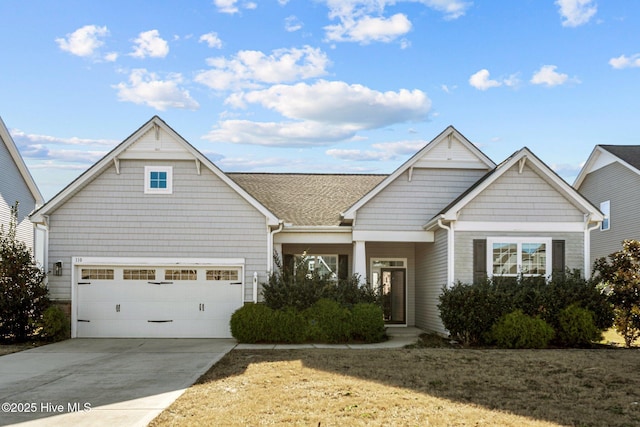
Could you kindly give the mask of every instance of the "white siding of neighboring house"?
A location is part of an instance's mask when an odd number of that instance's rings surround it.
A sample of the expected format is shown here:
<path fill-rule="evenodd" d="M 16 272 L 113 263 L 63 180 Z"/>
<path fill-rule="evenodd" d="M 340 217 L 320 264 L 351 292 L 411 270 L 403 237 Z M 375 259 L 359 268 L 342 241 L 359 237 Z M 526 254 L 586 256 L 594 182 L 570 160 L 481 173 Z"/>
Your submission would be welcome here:
<path fill-rule="evenodd" d="M 522 174 L 518 172 L 517 164 L 507 171 L 463 208 L 458 219 L 462 221 L 534 222 L 584 222 L 584 217 L 582 212 L 532 169 L 528 165 L 524 167 Z"/>
<path fill-rule="evenodd" d="M 0 223 L 4 228 L 5 232 L 8 230 L 11 213 L 11 207 L 14 206 L 15 202 L 19 200 L 18 221 L 18 226 L 16 232 L 17 239 L 24 242 L 29 248 L 33 248 L 34 240 L 34 227 L 27 216 L 34 210 L 36 202 L 31 192 L 7 148 L 4 143 L 0 140 Z"/>
<path fill-rule="evenodd" d="M 433 217 L 487 172 L 483 170 L 473 169 L 428 169 L 414 168 L 410 182 L 408 178 L 408 171 L 401 175 L 381 192 L 358 210 L 354 230 L 422 231 L 424 225 Z"/>
<path fill-rule="evenodd" d="M 579 191 L 598 208 L 603 201 L 610 200 L 610 229 L 605 231 L 598 229 L 591 232 L 591 264 L 596 258 L 604 257 L 622 249 L 622 241 L 626 239 L 633 239 L 640 240 L 640 184 L 640 176 L 633 171 L 617 162 L 615 162 L 588 174 L 581 184 Z"/>
<path fill-rule="evenodd" d="M 74 195 L 50 215 L 50 241 L 49 267 L 58 260 L 64 261 L 63 276 L 49 276 L 49 283 L 53 300 L 71 300 L 71 256 L 113 257 L 245 258 L 245 300 L 252 300 L 252 273 L 258 272 L 260 282 L 266 281 L 267 254 L 267 230 L 265 217 L 203 165 L 199 176 L 194 161 L 138 160 L 121 160 L 119 176 L 113 165 Z M 144 169 L 145 165 L 162 166 L 173 166 L 173 195 L 144 195 Z"/>
<path fill-rule="evenodd" d="M 442 323 L 438 307 L 441 290 L 447 283 L 447 232 L 439 229 L 435 234 L 435 243 L 424 243 L 416 244 L 416 297 L 415 301 L 416 325 L 425 330 L 443 334 L 447 333 Z"/>

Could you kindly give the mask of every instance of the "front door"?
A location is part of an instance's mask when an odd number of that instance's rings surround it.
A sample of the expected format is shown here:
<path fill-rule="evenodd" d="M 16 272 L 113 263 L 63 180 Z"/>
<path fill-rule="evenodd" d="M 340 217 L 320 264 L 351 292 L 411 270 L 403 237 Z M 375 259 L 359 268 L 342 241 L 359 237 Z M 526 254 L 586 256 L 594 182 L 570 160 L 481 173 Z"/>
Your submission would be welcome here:
<path fill-rule="evenodd" d="M 385 322 L 392 324 L 404 324 L 406 321 L 406 269 L 402 268 L 389 268 L 381 270 L 381 287 Z"/>

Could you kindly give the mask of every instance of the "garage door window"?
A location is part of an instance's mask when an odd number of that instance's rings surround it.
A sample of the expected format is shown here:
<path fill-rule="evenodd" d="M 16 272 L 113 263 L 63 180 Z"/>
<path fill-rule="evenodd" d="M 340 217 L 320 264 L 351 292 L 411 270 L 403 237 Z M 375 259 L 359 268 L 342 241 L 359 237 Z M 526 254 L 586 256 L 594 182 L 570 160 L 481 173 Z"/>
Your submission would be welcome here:
<path fill-rule="evenodd" d="M 197 280 L 197 271 L 194 269 L 166 269 L 165 272 L 165 280 Z"/>
<path fill-rule="evenodd" d="M 114 280 L 114 269 L 81 269 L 81 276 L 83 280 Z"/>
<path fill-rule="evenodd" d="M 238 270 L 206 270 L 206 280 L 219 281 L 225 281 L 238 280 Z"/>
<path fill-rule="evenodd" d="M 123 280 L 156 280 L 156 269 L 123 269 Z"/>

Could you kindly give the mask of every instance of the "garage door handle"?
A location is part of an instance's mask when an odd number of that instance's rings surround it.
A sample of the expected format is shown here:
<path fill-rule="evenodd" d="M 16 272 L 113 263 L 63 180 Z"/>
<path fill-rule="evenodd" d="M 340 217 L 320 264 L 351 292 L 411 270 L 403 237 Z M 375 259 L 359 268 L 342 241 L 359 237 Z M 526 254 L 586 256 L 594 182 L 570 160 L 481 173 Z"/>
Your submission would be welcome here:
<path fill-rule="evenodd" d="M 76 284 L 81 285 L 88 285 L 92 283 L 90 282 L 79 282 Z"/>
<path fill-rule="evenodd" d="M 233 285 L 240 285 L 243 283 L 241 282 L 233 282 L 229 284 Z"/>
<path fill-rule="evenodd" d="M 165 284 L 173 284 L 173 282 L 165 281 L 161 281 L 157 282 L 153 281 L 149 281 L 148 284 L 160 285 Z"/>
<path fill-rule="evenodd" d="M 173 322 L 173 320 L 148 320 L 149 323 L 164 323 Z"/>
<path fill-rule="evenodd" d="M 90 320 L 78 319 L 77 322 L 90 322 Z"/>

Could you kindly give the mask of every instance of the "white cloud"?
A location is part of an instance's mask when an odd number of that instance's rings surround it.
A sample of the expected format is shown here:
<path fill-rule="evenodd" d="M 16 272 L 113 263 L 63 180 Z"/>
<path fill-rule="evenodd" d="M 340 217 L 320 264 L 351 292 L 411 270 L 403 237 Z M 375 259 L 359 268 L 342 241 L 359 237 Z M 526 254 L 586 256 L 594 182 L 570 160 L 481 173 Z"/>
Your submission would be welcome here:
<path fill-rule="evenodd" d="M 568 82 L 569 78 L 567 74 L 560 73 L 556 72 L 557 66 L 553 65 L 543 65 L 539 70 L 534 73 L 532 79 L 529 81 L 533 84 L 543 85 L 551 87 L 564 84 Z"/>
<path fill-rule="evenodd" d="M 234 14 L 239 12 L 240 8 L 252 10 L 257 8 L 257 3 L 248 1 L 243 2 L 238 6 L 239 0 L 214 0 L 213 3 L 218 9 L 220 13 Z"/>
<path fill-rule="evenodd" d="M 288 32 L 294 32 L 299 30 L 302 29 L 303 25 L 301 21 L 295 16 L 292 15 L 285 18 L 285 30 Z"/>
<path fill-rule="evenodd" d="M 624 54 L 616 58 L 610 58 L 609 63 L 614 69 L 635 68 L 640 68 L 640 53 L 628 57 Z"/>
<path fill-rule="evenodd" d="M 117 59 L 119 55 L 117 52 L 110 52 L 104 56 L 104 60 L 108 62 L 115 62 Z"/>
<path fill-rule="evenodd" d="M 482 91 L 486 90 L 490 88 L 502 86 L 500 85 L 504 84 L 498 81 L 490 79 L 490 74 L 487 69 L 483 69 L 473 74 L 469 79 L 469 84 L 477 89 Z"/>
<path fill-rule="evenodd" d="M 594 0 L 557 0 L 556 4 L 559 8 L 559 12 L 562 18 L 563 18 L 562 25 L 566 27 L 576 27 L 587 23 L 597 12 L 597 6 Z"/>
<path fill-rule="evenodd" d="M 101 27 L 93 25 L 87 25 L 78 29 L 72 33 L 66 35 L 66 38 L 57 38 L 55 40 L 61 50 L 66 51 L 76 56 L 85 57 L 93 56 L 100 47 L 104 45 L 104 42 L 100 39 L 110 34 L 106 26 Z"/>
<path fill-rule="evenodd" d="M 195 81 L 216 90 L 223 90 L 243 88 L 256 88 L 265 83 L 271 84 L 318 77 L 326 74 L 326 68 L 330 63 L 326 54 L 319 49 L 307 46 L 303 48 L 281 49 L 273 51 L 271 55 L 266 55 L 259 51 L 240 51 L 234 57 L 229 59 L 222 57 L 208 59 L 207 63 L 214 69 L 199 72 L 195 77 Z"/>
<path fill-rule="evenodd" d="M 399 13 L 389 18 L 365 16 L 357 20 L 349 20 L 343 19 L 340 24 L 327 26 L 325 28 L 328 40 L 335 41 L 347 41 L 358 42 L 362 44 L 367 44 L 373 41 L 388 43 L 409 32 L 412 26 L 406 15 Z"/>
<path fill-rule="evenodd" d="M 346 149 L 331 149 L 324 152 L 330 156 L 339 159 L 357 161 L 384 161 L 393 160 L 401 156 L 412 155 L 425 146 L 425 141 L 400 141 L 398 142 L 378 143 L 371 146 L 378 151 L 370 150 Z"/>
<path fill-rule="evenodd" d="M 138 37 L 134 41 L 135 45 L 134 50 L 130 55 L 137 58 L 153 57 L 164 58 L 169 52 L 169 47 L 167 41 L 161 38 L 158 30 L 149 30 L 151 31 L 141 32 Z"/>
<path fill-rule="evenodd" d="M 259 104 L 268 109 L 278 112 L 287 118 L 334 124 L 352 125 L 360 129 L 380 128 L 394 123 L 425 120 L 432 104 L 425 93 L 419 90 L 411 91 L 404 89 L 398 91 L 379 92 L 358 84 L 350 85 L 344 82 L 322 80 L 311 85 L 304 83 L 292 85 L 276 85 L 264 90 L 253 91 L 243 94 L 242 101 L 254 104 Z"/>
<path fill-rule="evenodd" d="M 327 39 L 331 41 L 345 41 L 366 44 L 372 42 L 391 42 L 408 33 L 413 26 L 406 14 L 398 13 L 390 17 L 386 17 L 384 12 L 387 6 L 392 6 L 403 1 L 423 4 L 425 6 L 443 13 L 446 19 L 456 19 L 463 15 L 470 6 L 471 2 L 456 0 L 324 0 L 329 10 L 330 19 L 339 20 L 337 24 L 324 27 Z M 405 40 L 401 46 L 405 49 L 408 45 Z"/>
<path fill-rule="evenodd" d="M 222 41 L 218 36 L 216 32 L 209 32 L 211 33 L 204 34 L 199 38 L 199 42 L 206 42 L 209 48 L 217 48 L 219 49 L 222 48 Z"/>
<path fill-rule="evenodd" d="M 45 143 L 54 144 L 75 145 L 92 146 L 96 145 L 101 146 L 112 146 L 118 143 L 120 141 L 104 139 L 91 139 L 75 137 L 68 138 L 64 138 L 38 134 L 30 134 L 18 129 L 12 129 L 10 132 L 13 138 L 19 146 L 33 144 L 41 144 Z"/>
<path fill-rule="evenodd" d="M 418 90 L 411 91 L 403 89 L 396 92 L 379 92 L 360 85 L 349 85 L 343 82 L 320 81 L 312 85 L 301 83 L 294 85 L 276 85 L 264 90 L 259 90 L 233 96 L 229 98 L 234 105 L 242 105 L 248 103 L 259 104 L 268 109 L 279 113 L 291 121 L 281 122 L 254 122 L 246 120 L 223 120 L 205 138 L 214 141 L 280 146 L 312 146 L 327 145 L 339 141 L 355 137 L 358 131 L 385 127 L 393 124 L 413 121 L 418 122 L 426 120 L 431 104 L 426 94 Z"/>
<path fill-rule="evenodd" d="M 149 72 L 145 69 L 134 69 L 130 75 L 128 84 L 123 82 L 113 86 L 118 92 L 118 97 L 120 101 L 132 102 L 136 104 L 147 105 L 161 111 L 172 108 L 195 110 L 199 109 L 199 104 L 190 95 L 188 90 L 184 89 L 179 86 L 182 82 L 182 76 L 179 74 L 169 74 L 165 80 L 160 80 L 155 73 Z"/>

